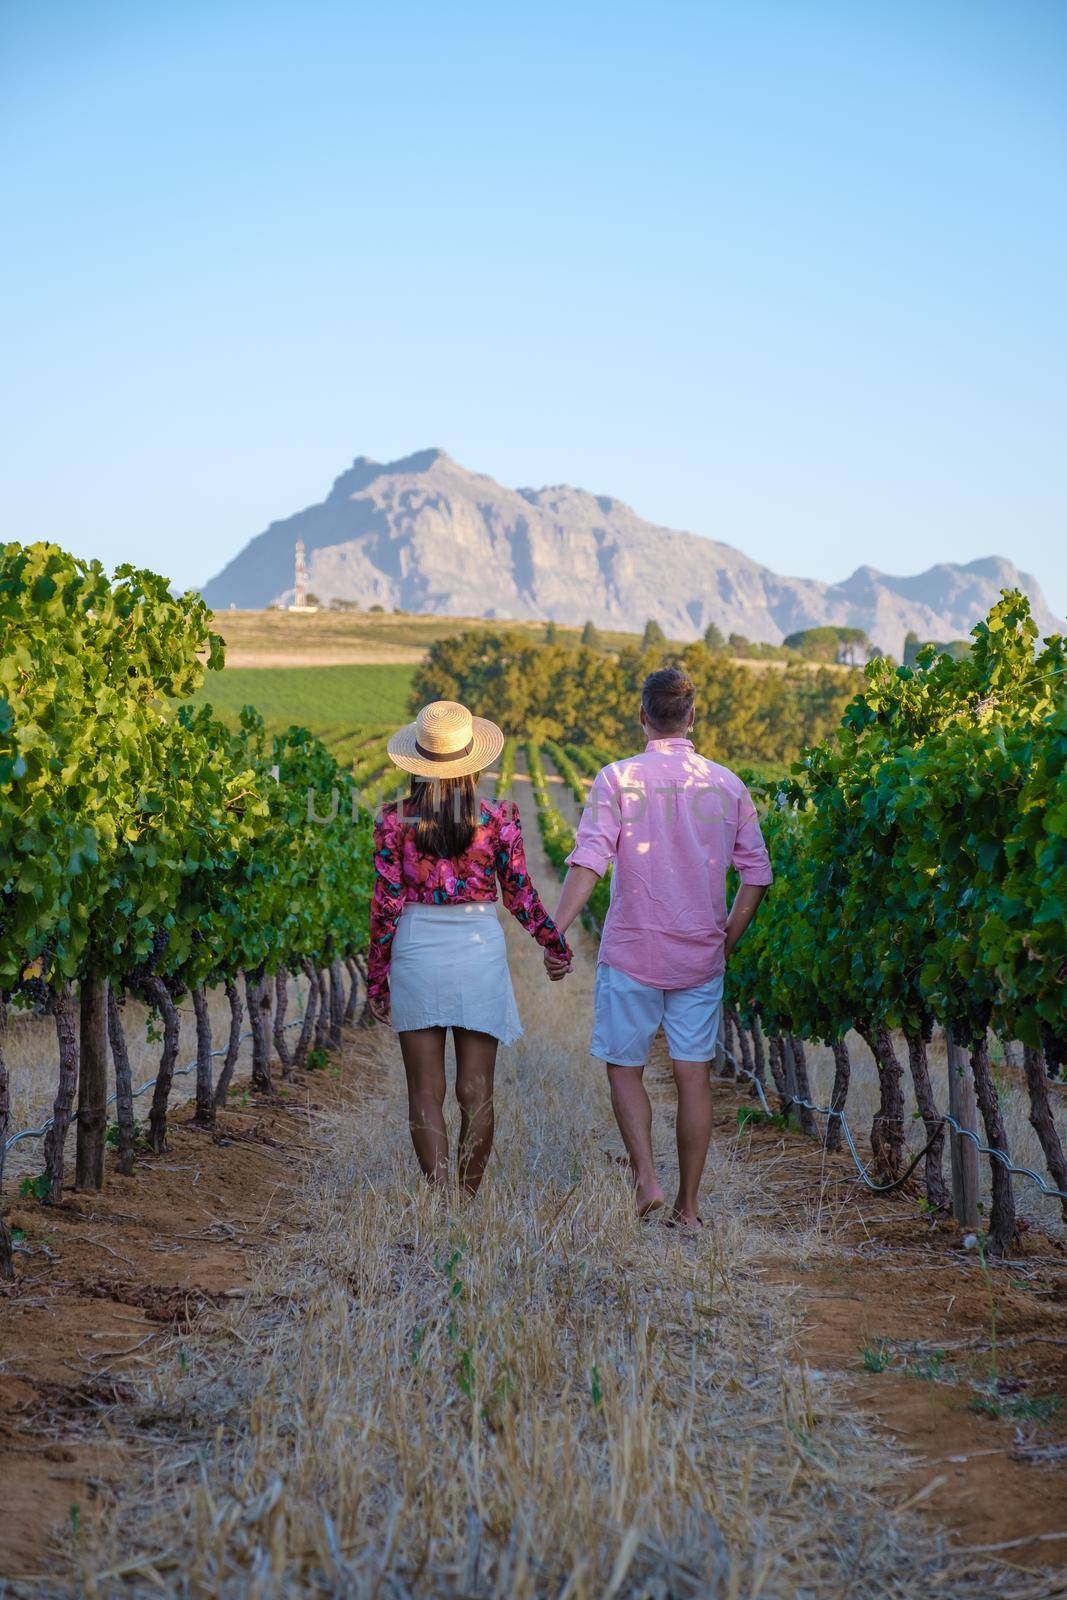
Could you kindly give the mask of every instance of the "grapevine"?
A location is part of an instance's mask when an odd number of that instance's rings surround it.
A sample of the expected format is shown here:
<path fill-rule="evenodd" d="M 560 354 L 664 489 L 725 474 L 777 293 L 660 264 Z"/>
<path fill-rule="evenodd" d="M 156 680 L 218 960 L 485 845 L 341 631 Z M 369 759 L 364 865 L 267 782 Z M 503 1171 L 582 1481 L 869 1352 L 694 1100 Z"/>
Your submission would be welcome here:
<path fill-rule="evenodd" d="M 224 983 L 233 1003 L 240 975 L 253 1002 L 253 1078 L 262 1089 L 270 1088 L 270 993 L 277 975 L 304 968 L 333 971 L 332 1042 L 337 1044 L 344 1006 L 338 987 L 342 965 L 365 952 L 372 865 L 369 818 L 359 805 L 356 785 L 325 745 L 303 728 L 271 733 L 248 707 L 233 729 L 187 699 L 223 664 L 223 646 L 198 595 L 172 596 L 164 578 L 126 565 L 109 577 L 100 563 L 77 560 L 53 544 L 0 546 L 0 838 L 5 863 L 0 934 L 0 989 L 15 1005 L 49 1009 L 55 1021 L 61 1066 L 52 1122 L 46 1143 L 44 1197 L 55 1202 L 62 1187 L 64 1142 L 78 1093 L 77 1185 L 100 1187 L 106 1151 L 107 1046 L 117 1066 L 120 1164 L 128 1168 L 135 1143 L 120 1009 L 123 995 L 135 992 L 161 1015 L 165 1047 L 150 1117 L 152 1149 L 165 1148 L 167 1106 L 178 1037 L 177 999 L 191 990 L 198 1021 L 198 1118 L 210 1121 L 214 1110 L 204 989 Z"/>

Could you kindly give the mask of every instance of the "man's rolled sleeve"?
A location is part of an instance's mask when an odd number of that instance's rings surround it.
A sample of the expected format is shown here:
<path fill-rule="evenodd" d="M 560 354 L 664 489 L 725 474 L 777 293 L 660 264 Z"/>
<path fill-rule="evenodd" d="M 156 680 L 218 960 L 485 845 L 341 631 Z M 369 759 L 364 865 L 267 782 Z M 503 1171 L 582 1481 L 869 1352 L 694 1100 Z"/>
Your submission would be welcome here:
<path fill-rule="evenodd" d="M 761 831 L 756 810 L 746 789 L 740 800 L 739 818 L 732 856 L 732 863 L 742 883 L 753 886 L 770 886 L 773 881 L 773 873 L 768 852 Z"/>
<path fill-rule="evenodd" d="M 602 769 L 594 780 L 578 826 L 575 847 L 566 859 L 566 864 L 585 867 L 602 876 L 616 856 L 621 824 L 618 800 L 609 782 L 606 769 Z"/>

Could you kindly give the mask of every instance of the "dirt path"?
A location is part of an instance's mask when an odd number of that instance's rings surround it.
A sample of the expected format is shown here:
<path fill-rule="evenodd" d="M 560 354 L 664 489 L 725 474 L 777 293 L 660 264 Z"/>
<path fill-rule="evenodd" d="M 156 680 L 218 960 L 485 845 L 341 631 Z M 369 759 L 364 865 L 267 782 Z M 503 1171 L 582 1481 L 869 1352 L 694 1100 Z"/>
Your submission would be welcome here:
<path fill-rule="evenodd" d="M 798 1290 L 804 1315 L 797 1348 L 814 1368 L 845 1376 L 849 1403 L 906 1449 L 913 1463 L 900 1474 L 900 1495 L 921 1494 L 928 1513 L 970 1546 L 1009 1545 L 1020 1563 L 1067 1559 L 1067 1266 L 1061 1244 L 1032 1235 L 1018 1259 L 986 1270 L 976 1252 L 963 1250 L 956 1226 L 922 1217 L 919 1190 L 891 1199 L 870 1194 L 855 1183 L 848 1157 L 831 1157 L 802 1137 L 759 1127 L 740 1137 L 742 1158 L 760 1173 L 760 1220 L 784 1240 L 796 1229 L 814 1232 L 821 1248 L 799 1267 L 787 1252 L 769 1252 L 764 1260 L 768 1278 Z M 716 1083 L 716 1136 L 725 1142 L 737 1139 L 737 1110 L 749 1101 L 742 1087 Z"/>
<path fill-rule="evenodd" d="M 580 808 L 569 787 L 563 779 L 550 756 L 543 752 L 542 758 L 549 795 L 552 803 L 570 825 L 576 829 L 580 818 Z M 536 828 L 536 814 L 530 818 L 530 825 Z M 525 760 L 522 768 L 526 775 Z M 524 815 L 524 827 L 527 822 Z"/>

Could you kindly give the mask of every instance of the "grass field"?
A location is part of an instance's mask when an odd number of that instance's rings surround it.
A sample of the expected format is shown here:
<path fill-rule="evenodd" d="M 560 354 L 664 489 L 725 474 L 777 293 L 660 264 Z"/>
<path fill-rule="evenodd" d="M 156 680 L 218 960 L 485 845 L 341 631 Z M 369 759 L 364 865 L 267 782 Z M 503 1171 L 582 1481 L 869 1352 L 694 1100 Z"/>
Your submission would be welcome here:
<path fill-rule="evenodd" d="M 234 718 L 245 704 L 253 704 L 271 727 L 302 723 L 314 731 L 363 729 L 404 722 L 415 665 L 400 663 L 375 663 L 371 664 L 259 668 L 227 667 L 223 673 L 214 673 L 194 699 L 198 703 L 210 702 L 225 721 Z"/>
<path fill-rule="evenodd" d="M 531 643 L 544 642 L 548 625 L 543 621 L 324 610 L 301 616 L 282 610 L 217 611 L 212 624 L 226 640 L 228 670 L 321 664 L 417 663 L 434 642 L 478 629 L 509 630 L 525 635 Z M 639 634 L 606 629 L 599 631 L 600 648 L 613 653 L 641 642 Z M 784 658 L 753 657 L 730 657 L 758 670 L 783 669 L 790 663 Z M 554 635 L 562 645 L 579 642 L 582 629 L 557 624 Z M 819 670 L 819 663 L 806 662 L 808 669 Z M 670 640 L 672 647 L 692 641 Z"/>
<path fill-rule="evenodd" d="M 337 611 L 324 610 L 307 615 L 295 615 L 287 611 L 256 611 L 215 612 L 213 625 L 226 640 L 228 661 L 235 666 L 276 664 L 293 656 L 333 656 L 344 654 L 385 661 L 419 659 L 435 641 L 481 628 L 505 628 L 528 634 L 532 643 L 544 640 L 547 624 L 542 621 L 453 617 L 449 616 Z M 600 639 L 605 648 L 615 650 L 635 642 L 637 635 L 604 630 Z M 577 642 L 582 630 L 560 626 L 556 630 L 560 642 Z"/>

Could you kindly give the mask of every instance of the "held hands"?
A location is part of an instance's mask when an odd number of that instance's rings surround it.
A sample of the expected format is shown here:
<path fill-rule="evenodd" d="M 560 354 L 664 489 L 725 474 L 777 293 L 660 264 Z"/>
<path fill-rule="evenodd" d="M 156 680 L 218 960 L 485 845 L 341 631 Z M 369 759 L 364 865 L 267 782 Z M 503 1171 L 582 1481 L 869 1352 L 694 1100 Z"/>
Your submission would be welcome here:
<path fill-rule="evenodd" d="M 572 959 L 570 955 L 564 955 L 558 952 L 546 949 L 544 953 L 544 964 L 549 979 L 553 982 L 558 982 L 572 971 Z"/>

